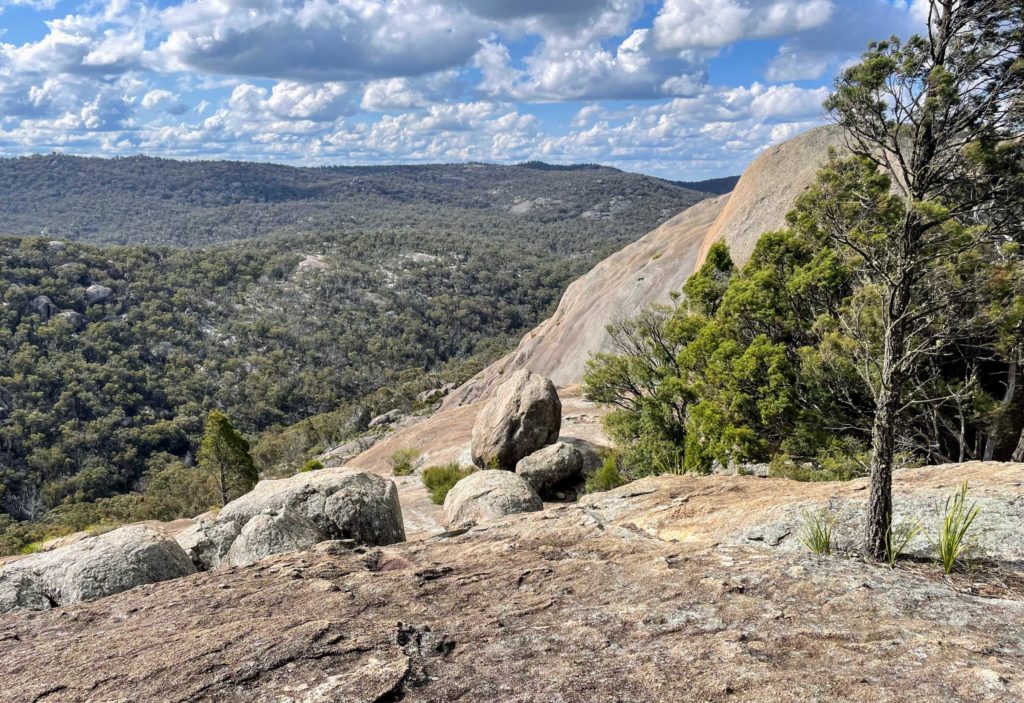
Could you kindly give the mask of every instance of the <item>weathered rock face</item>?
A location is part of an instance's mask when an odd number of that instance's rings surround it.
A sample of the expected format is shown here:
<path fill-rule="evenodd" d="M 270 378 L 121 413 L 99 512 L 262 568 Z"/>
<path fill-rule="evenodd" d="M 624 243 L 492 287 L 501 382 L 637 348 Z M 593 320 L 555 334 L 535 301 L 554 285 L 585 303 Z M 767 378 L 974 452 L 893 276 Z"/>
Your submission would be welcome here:
<path fill-rule="evenodd" d="M 497 390 L 494 396 L 480 413 L 474 426 L 471 447 L 473 463 L 482 468 L 499 468 L 512 471 L 520 459 L 557 440 L 561 424 L 561 404 L 556 390 L 551 381 L 525 370 L 514 372 Z"/>
<path fill-rule="evenodd" d="M 232 544 L 224 559 L 225 563 L 230 566 L 242 566 L 251 564 L 271 555 L 306 549 L 325 540 L 325 536 L 313 522 L 303 515 L 286 510 L 282 511 L 269 511 L 255 516 L 248 521 Z"/>
<path fill-rule="evenodd" d="M 93 284 L 88 287 L 85 292 L 87 304 L 97 304 L 106 301 L 113 295 L 113 291 L 111 288 L 97 284 Z"/>
<path fill-rule="evenodd" d="M 536 492 L 524 479 L 513 473 L 500 470 L 476 471 L 458 482 L 448 493 L 444 502 L 445 519 L 449 528 L 460 528 L 490 521 L 509 515 L 542 510 L 544 505 Z"/>
<path fill-rule="evenodd" d="M 340 468 L 324 469 L 316 472 L 304 473 L 285 479 L 260 481 L 252 491 L 227 505 L 219 512 L 217 522 L 231 520 L 242 526 L 255 516 L 266 511 L 291 511 L 308 519 L 320 529 L 326 539 L 353 539 L 363 544 L 382 545 L 403 541 L 405 536 L 398 494 L 393 482 L 383 477 L 357 470 Z"/>
<path fill-rule="evenodd" d="M 584 469 L 584 455 L 575 445 L 565 442 L 558 442 L 541 449 L 521 459 L 516 466 L 516 473 L 520 476 L 536 491 L 542 495 L 556 486 L 580 478 Z"/>
<path fill-rule="evenodd" d="M 178 543 L 161 531 L 145 526 L 135 525 L 122 528 L 75 543 L 65 548 L 38 554 L 4 566 L 0 573 L 0 613 L 17 608 L 40 609 L 71 604 L 114 594 L 137 586 L 181 577 L 196 572 L 192 562 Z"/>
<path fill-rule="evenodd" d="M 377 416 L 371 419 L 368 424 L 368 428 L 383 427 L 394 423 L 402 419 L 403 415 L 402 411 L 398 409 L 392 409 L 392 410 Z"/>
<path fill-rule="evenodd" d="M 188 555 L 197 569 L 203 571 L 217 568 L 239 534 L 241 526 L 235 521 L 231 520 L 221 521 L 208 520 L 199 522 L 176 535 L 175 539 Z"/>
<path fill-rule="evenodd" d="M 977 569 L 945 577 L 935 564 L 906 561 L 892 568 L 845 556 L 823 557 L 746 538 L 749 525 L 836 499 L 863 499 L 865 482 L 806 484 L 748 477 L 659 477 L 590 496 L 580 504 L 515 516 L 460 534 L 366 551 L 328 542 L 309 551 L 271 557 L 247 568 L 223 570 L 149 586 L 57 612 L 8 614 L 0 619 L 0 700 L 7 702 L 80 703 L 95 701 L 205 701 L 259 703 L 369 702 L 612 703 L 679 701 L 777 703 L 885 701 L 889 703 L 1008 703 L 1024 700 L 1024 580 L 1024 528 L 1021 465 L 974 465 L 898 472 L 894 479 L 897 507 L 919 492 L 946 494 L 965 478 L 991 518 L 979 536 L 1005 522 L 1007 552 L 979 545 Z"/>

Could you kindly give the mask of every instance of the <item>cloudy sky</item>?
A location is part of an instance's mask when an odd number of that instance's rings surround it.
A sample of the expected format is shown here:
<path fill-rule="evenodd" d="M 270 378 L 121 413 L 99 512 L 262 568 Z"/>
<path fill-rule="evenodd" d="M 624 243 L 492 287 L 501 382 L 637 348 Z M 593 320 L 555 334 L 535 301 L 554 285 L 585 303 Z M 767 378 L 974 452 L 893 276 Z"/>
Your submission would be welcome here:
<path fill-rule="evenodd" d="M 53 151 L 111 156 L 144 153 L 169 157 L 252 159 L 311 164 L 338 163 L 493 161 L 597 162 L 680 180 L 735 174 L 762 148 L 823 120 L 821 104 L 838 69 L 857 56 L 870 39 L 917 31 L 921 0 L 157 0 L 0 0 L 0 155 Z"/>

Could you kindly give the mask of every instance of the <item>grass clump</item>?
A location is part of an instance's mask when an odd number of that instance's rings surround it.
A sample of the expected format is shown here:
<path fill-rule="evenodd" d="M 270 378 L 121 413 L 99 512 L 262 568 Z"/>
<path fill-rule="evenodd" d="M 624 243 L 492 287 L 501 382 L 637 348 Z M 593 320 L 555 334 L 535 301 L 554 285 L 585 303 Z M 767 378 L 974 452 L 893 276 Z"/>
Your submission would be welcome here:
<path fill-rule="evenodd" d="M 428 467 L 423 472 L 421 478 L 423 483 L 430 493 L 430 498 L 433 503 L 439 505 L 443 504 L 448 493 L 455 484 L 475 471 L 474 468 L 462 469 L 458 462 L 454 462 L 444 465 Z"/>
<path fill-rule="evenodd" d="M 823 509 L 816 512 L 810 512 L 804 513 L 802 525 L 798 537 L 799 541 L 811 551 L 816 554 L 823 555 L 830 555 L 832 551 L 832 537 L 834 524 L 837 517 L 828 510 Z"/>
<path fill-rule="evenodd" d="M 974 522 L 980 512 L 980 508 L 975 504 L 967 505 L 968 482 L 964 481 L 955 495 L 947 498 L 939 526 L 938 534 L 934 545 L 946 574 L 950 574 L 973 544 L 968 536 Z"/>
<path fill-rule="evenodd" d="M 324 468 L 323 463 L 316 459 L 312 459 L 308 461 L 300 468 L 300 472 L 307 472 L 320 470 Z"/>
<path fill-rule="evenodd" d="M 604 457 L 600 468 L 586 480 L 585 490 L 589 493 L 607 491 L 629 483 L 620 470 L 618 454 L 610 453 Z"/>
<path fill-rule="evenodd" d="M 890 519 L 889 526 L 886 534 L 885 555 L 885 560 L 890 567 L 894 566 L 900 554 L 906 547 L 921 531 L 920 521 L 895 523 Z"/>
<path fill-rule="evenodd" d="M 404 448 L 394 451 L 389 459 L 393 471 L 393 475 L 398 476 L 407 476 L 413 473 L 415 461 L 420 457 L 420 451 L 413 448 Z"/>

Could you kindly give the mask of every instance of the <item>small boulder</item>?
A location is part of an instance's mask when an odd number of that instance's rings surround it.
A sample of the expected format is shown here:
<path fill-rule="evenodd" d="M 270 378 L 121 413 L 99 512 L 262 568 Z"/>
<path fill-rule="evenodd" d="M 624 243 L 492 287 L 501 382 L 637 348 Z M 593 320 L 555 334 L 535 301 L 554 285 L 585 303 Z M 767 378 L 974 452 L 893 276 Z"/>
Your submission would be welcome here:
<path fill-rule="evenodd" d="M 218 522 L 211 520 L 204 520 L 193 525 L 175 536 L 177 542 L 189 556 L 197 570 L 202 571 L 213 569 L 219 566 L 235 540 L 239 536 L 240 528 L 236 521 L 229 520 Z"/>
<path fill-rule="evenodd" d="M 506 515 L 543 510 L 543 503 L 537 493 L 523 478 L 512 472 L 497 470 L 475 471 L 460 481 L 448 492 L 444 502 L 444 511 L 447 528 L 455 529 L 497 519 Z"/>
<path fill-rule="evenodd" d="M 98 284 L 94 284 L 87 287 L 85 293 L 87 303 L 91 305 L 101 303 L 107 300 L 113 295 L 113 291 L 111 288 Z"/>
<path fill-rule="evenodd" d="M 60 312 L 60 308 L 57 307 L 48 296 L 43 295 L 39 295 L 30 302 L 30 307 L 41 316 L 44 320 L 48 320 L 53 316 Z"/>
<path fill-rule="evenodd" d="M 85 316 L 78 312 L 73 310 L 65 310 L 58 313 L 57 317 L 67 320 L 76 331 L 79 331 L 86 326 L 86 320 Z"/>
<path fill-rule="evenodd" d="M 519 460 L 558 439 L 561 423 L 561 404 L 554 386 L 550 380 L 524 369 L 515 372 L 496 390 L 495 394 L 478 416 L 473 430 L 471 447 L 473 462 L 480 468 L 499 468 L 513 471 Z"/>
<path fill-rule="evenodd" d="M 145 584 L 173 579 L 195 573 L 196 569 L 184 550 L 164 532 L 145 525 L 129 525 L 101 535 L 82 540 L 64 548 L 33 555 L 0 568 L 0 613 L 18 608 L 43 609 L 71 604 L 115 594 Z"/>
<path fill-rule="evenodd" d="M 543 494 L 555 486 L 580 478 L 584 468 L 584 456 L 576 446 L 566 442 L 558 442 L 547 446 L 521 459 L 516 466 L 516 473 L 520 476 L 538 493 Z"/>
<path fill-rule="evenodd" d="M 398 409 L 392 409 L 392 410 L 377 416 L 371 419 L 368 424 L 368 428 L 382 427 L 396 422 L 403 417 L 402 411 Z"/>
<path fill-rule="evenodd" d="M 404 541 L 405 533 L 397 489 L 392 481 L 366 471 L 344 468 L 326 468 L 318 471 L 300 473 L 288 478 L 260 481 L 252 491 L 229 503 L 220 511 L 217 522 L 232 520 L 242 528 L 253 517 L 266 511 L 292 511 L 309 519 L 323 534 L 325 539 L 354 539 L 360 543 L 378 546 Z"/>
<path fill-rule="evenodd" d="M 243 566 L 251 564 L 271 555 L 307 549 L 327 539 L 313 522 L 306 517 L 288 510 L 280 511 L 271 510 L 252 517 L 243 527 L 224 558 L 224 563 L 230 566 Z"/>

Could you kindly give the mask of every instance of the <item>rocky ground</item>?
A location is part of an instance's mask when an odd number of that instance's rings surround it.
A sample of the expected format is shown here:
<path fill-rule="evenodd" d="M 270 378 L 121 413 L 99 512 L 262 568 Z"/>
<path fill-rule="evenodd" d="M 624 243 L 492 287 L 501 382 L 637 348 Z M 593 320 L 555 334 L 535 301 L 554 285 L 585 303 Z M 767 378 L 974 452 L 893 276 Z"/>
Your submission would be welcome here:
<path fill-rule="evenodd" d="M 330 541 L 311 550 L 144 587 L 89 603 L 38 613 L 21 612 L 0 616 L 0 700 L 9 701 L 496 701 L 1015 701 L 1024 699 L 1024 566 L 1024 469 L 1019 465 L 977 464 L 904 471 L 896 478 L 896 500 L 934 523 L 931 509 L 965 477 L 983 508 L 974 572 L 945 577 L 934 563 L 912 558 L 892 570 L 845 555 L 818 558 L 799 547 L 792 529 L 801 511 L 829 505 L 846 516 L 835 527 L 841 541 L 855 538 L 857 508 L 865 497 L 864 482 L 809 484 L 750 477 L 664 477 L 646 480 L 569 505 L 511 517 L 464 532 L 370 550 Z"/>

